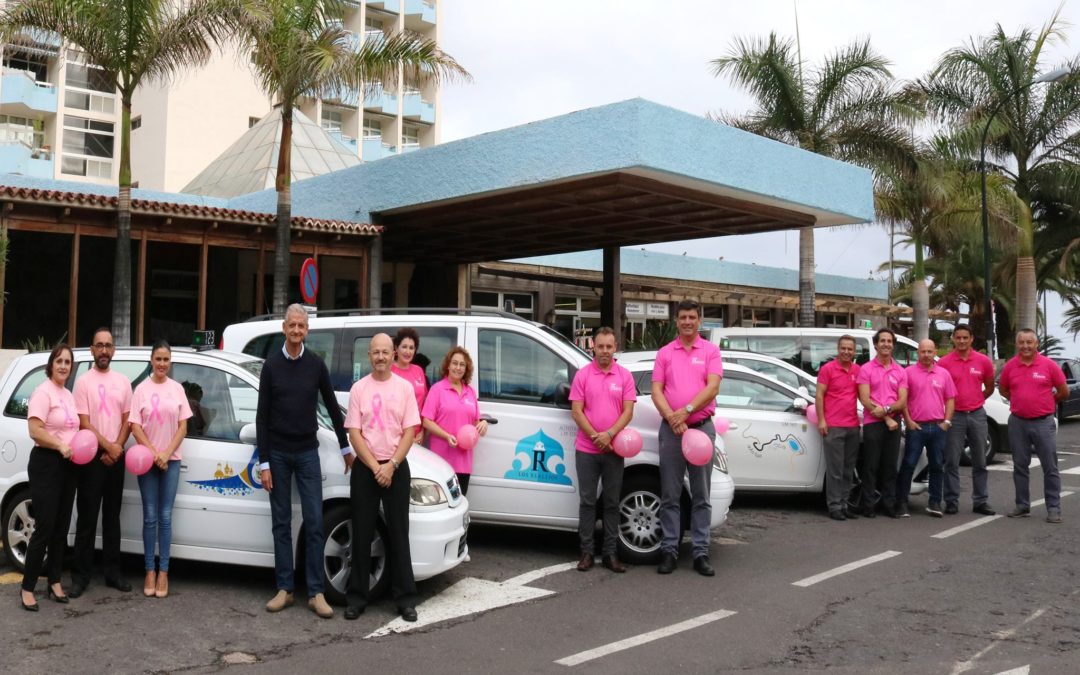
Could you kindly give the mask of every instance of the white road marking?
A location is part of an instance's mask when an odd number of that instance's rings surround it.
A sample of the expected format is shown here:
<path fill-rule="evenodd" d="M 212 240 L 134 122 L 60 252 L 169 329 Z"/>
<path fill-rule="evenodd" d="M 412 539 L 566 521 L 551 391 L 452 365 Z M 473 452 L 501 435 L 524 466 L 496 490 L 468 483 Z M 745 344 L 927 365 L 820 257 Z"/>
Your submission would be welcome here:
<path fill-rule="evenodd" d="M 792 583 L 793 585 L 805 588 L 837 576 L 899 555 L 902 552 L 890 550 L 880 554 L 850 563 Z"/>
<path fill-rule="evenodd" d="M 984 516 L 960 526 L 954 527 L 930 536 L 933 538 L 940 539 L 945 539 L 982 525 L 984 525 L 1004 517 L 1001 515 L 996 515 L 992 516 Z"/>
<path fill-rule="evenodd" d="M 1011 460 L 1007 460 L 1001 464 L 997 464 L 986 466 L 987 470 L 1013 472 L 1013 463 Z M 1029 469 L 1041 467 L 1041 461 L 1036 457 L 1032 457 L 1030 462 Z"/>
<path fill-rule="evenodd" d="M 531 571 L 506 580 L 500 583 L 510 586 L 524 586 L 546 576 L 570 570 L 576 568 L 576 563 L 570 562 L 568 563 L 562 563 Z"/>
<path fill-rule="evenodd" d="M 557 660 L 555 663 L 566 666 L 574 666 L 621 651 L 646 644 L 650 642 L 684 632 L 736 614 L 736 612 L 728 610 L 719 610 L 665 627 L 611 643 Z"/>
<path fill-rule="evenodd" d="M 1041 506 L 1045 504 L 1045 499 L 1039 499 L 1031 502 L 1031 507 Z M 1069 490 L 1060 492 L 1059 498 L 1064 498 L 1075 493 Z"/>
<path fill-rule="evenodd" d="M 1064 475 L 1066 474 L 1071 475 L 1075 475 L 1080 474 L 1080 466 L 1079 466 L 1067 469 L 1060 470 L 1060 474 Z"/>
<path fill-rule="evenodd" d="M 1020 667 L 997 673 L 996 675 L 1030 675 L 1030 665 L 1026 665 Z"/>

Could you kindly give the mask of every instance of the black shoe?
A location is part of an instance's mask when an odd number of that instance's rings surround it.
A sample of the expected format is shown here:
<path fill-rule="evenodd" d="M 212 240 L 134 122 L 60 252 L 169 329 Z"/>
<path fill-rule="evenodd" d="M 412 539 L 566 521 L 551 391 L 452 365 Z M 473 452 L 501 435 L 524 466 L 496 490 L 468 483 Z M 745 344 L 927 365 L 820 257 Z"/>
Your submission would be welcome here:
<path fill-rule="evenodd" d="M 845 508 L 842 512 L 844 516 L 848 519 L 857 519 L 860 515 L 858 511 L 854 509 L 850 508 Z"/>
<path fill-rule="evenodd" d="M 699 573 L 700 575 L 710 577 L 715 576 L 715 570 L 711 565 L 708 556 L 699 556 L 693 560 L 693 569 Z"/>
<path fill-rule="evenodd" d="M 862 512 L 861 510 L 861 515 L 867 518 L 875 518 L 877 514 L 874 507 L 863 507 Z"/>
<path fill-rule="evenodd" d="M 40 611 L 39 603 L 28 604 L 20 597 L 20 602 L 24 610 L 32 612 L 36 612 Z"/>
<path fill-rule="evenodd" d="M 992 516 L 996 515 L 996 511 L 989 507 L 987 503 L 984 503 L 976 505 L 972 508 L 973 513 L 979 514 L 987 516 Z"/>
<path fill-rule="evenodd" d="M 908 503 L 902 502 L 896 505 L 890 513 L 891 517 L 896 518 L 909 518 L 910 516 Z"/>
<path fill-rule="evenodd" d="M 86 584 L 76 583 L 71 586 L 72 587 L 68 590 L 67 597 L 72 598 L 77 598 L 84 594 L 86 590 L 87 586 Z"/>
<path fill-rule="evenodd" d="M 926 513 L 933 517 L 938 518 L 944 517 L 942 512 L 940 504 L 935 502 L 930 502 L 926 508 Z"/>
<path fill-rule="evenodd" d="M 847 520 L 847 517 L 842 510 L 835 510 L 829 512 L 829 516 L 832 520 L 841 521 Z"/>
<path fill-rule="evenodd" d="M 344 618 L 347 620 L 356 620 L 360 615 L 364 613 L 365 608 L 358 606 L 348 606 L 344 613 Z"/>
<path fill-rule="evenodd" d="M 52 601 L 62 604 L 68 604 L 70 601 L 69 595 L 57 595 L 50 586 L 48 589 L 48 598 Z"/>
<path fill-rule="evenodd" d="M 676 569 L 677 563 L 677 558 L 673 555 L 669 553 L 663 553 L 662 557 L 657 569 L 657 574 L 671 574 Z"/>
<path fill-rule="evenodd" d="M 416 610 L 413 606 L 399 607 L 399 613 L 403 620 L 410 622 L 416 622 L 418 619 L 418 615 Z"/>
<path fill-rule="evenodd" d="M 953 515 L 958 514 L 958 505 L 954 503 L 948 503 L 945 507 L 944 513 L 947 515 Z"/>
<path fill-rule="evenodd" d="M 616 555 L 612 554 L 603 556 L 602 561 L 602 566 L 615 573 L 624 573 L 628 570 L 623 563 L 618 559 Z"/>
<path fill-rule="evenodd" d="M 131 584 L 124 578 L 119 578 L 115 579 L 106 579 L 105 585 L 124 593 L 131 592 L 132 588 Z"/>

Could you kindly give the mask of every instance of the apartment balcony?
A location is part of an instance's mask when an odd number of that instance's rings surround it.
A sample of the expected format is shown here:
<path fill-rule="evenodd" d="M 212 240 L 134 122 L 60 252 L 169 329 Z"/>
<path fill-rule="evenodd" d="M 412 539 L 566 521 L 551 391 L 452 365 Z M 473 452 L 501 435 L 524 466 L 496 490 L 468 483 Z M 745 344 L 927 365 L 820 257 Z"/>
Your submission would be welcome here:
<path fill-rule="evenodd" d="M 397 14 L 399 14 L 401 10 L 401 0 L 368 0 L 367 5 L 372 8 L 380 9 L 386 12 Z"/>
<path fill-rule="evenodd" d="M 434 0 L 405 0 L 405 14 L 407 27 L 413 28 L 411 24 L 417 21 L 421 24 L 420 28 L 429 28 L 436 25 L 436 8 Z"/>
<path fill-rule="evenodd" d="M 382 45 L 386 40 L 386 36 L 384 32 L 380 30 L 366 30 L 363 39 L 364 44 L 371 44 L 374 46 Z"/>
<path fill-rule="evenodd" d="M 420 143 L 403 143 L 401 149 L 402 153 L 407 153 L 415 151 L 421 149 Z"/>
<path fill-rule="evenodd" d="M 418 91 L 413 93 L 406 93 L 403 98 L 403 116 L 408 119 L 415 120 L 429 124 L 435 123 L 435 108 L 433 103 L 422 100 L 421 95 Z"/>
<path fill-rule="evenodd" d="M 34 77 L 26 71 L 5 68 L 0 83 L 0 105 L 5 113 L 31 117 L 35 113 L 45 113 L 56 114 L 58 107 L 58 96 L 57 89 L 54 85 L 35 81 Z"/>
<path fill-rule="evenodd" d="M 363 139 L 362 154 L 361 159 L 364 161 L 373 161 L 397 154 L 395 146 L 383 143 L 381 137 L 375 137 L 373 138 L 367 138 Z"/>
<path fill-rule="evenodd" d="M 54 175 L 54 160 L 50 150 L 43 148 L 34 148 L 22 141 L 0 142 L 0 173 L 8 173 L 39 178 L 53 179 Z"/>
<path fill-rule="evenodd" d="M 396 95 L 387 91 L 382 88 L 376 88 L 364 93 L 363 106 L 365 110 L 378 112 L 389 115 L 396 116 L 398 111 L 398 101 Z"/>
<path fill-rule="evenodd" d="M 355 154 L 358 152 L 358 144 L 357 139 L 342 134 L 340 130 L 336 130 L 332 131 L 328 130 L 327 135 L 331 137 L 331 139 L 337 142 Z"/>

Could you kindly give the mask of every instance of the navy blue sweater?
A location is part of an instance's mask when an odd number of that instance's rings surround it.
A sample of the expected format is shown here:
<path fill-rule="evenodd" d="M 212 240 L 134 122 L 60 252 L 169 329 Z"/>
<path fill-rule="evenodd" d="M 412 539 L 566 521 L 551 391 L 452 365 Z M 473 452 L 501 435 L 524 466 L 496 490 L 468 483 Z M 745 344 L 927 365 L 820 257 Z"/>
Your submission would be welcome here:
<path fill-rule="evenodd" d="M 317 406 L 320 393 L 328 411 L 341 448 L 348 446 L 343 417 L 332 386 L 327 366 L 317 354 L 305 348 L 301 358 L 294 360 L 286 359 L 282 351 L 276 351 L 265 360 L 261 374 L 256 420 L 257 430 L 257 447 L 260 463 L 268 462 L 272 452 L 298 452 L 318 449 L 317 430 Z"/>

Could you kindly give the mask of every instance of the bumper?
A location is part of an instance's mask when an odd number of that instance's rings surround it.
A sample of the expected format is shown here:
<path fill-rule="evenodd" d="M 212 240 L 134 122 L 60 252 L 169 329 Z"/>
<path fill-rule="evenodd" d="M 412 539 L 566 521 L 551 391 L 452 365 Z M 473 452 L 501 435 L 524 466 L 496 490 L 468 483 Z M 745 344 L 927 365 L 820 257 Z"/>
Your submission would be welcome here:
<path fill-rule="evenodd" d="M 442 508 L 430 511 L 422 510 L 415 507 L 410 508 L 409 531 L 410 550 L 414 575 L 417 581 L 432 577 L 452 569 L 462 562 L 468 551 L 466 540 L 469 521 L 468 499 L 463 498 L 459 504 L 453 508 Z"/>
<path fill-rule="evenodd" d="M 726 522 L 734 494 L 734 483 L 730 475 L 714 469 L 712 476 L 710 498 L 712 507 L 711 528 L 722 526 Z"/>

